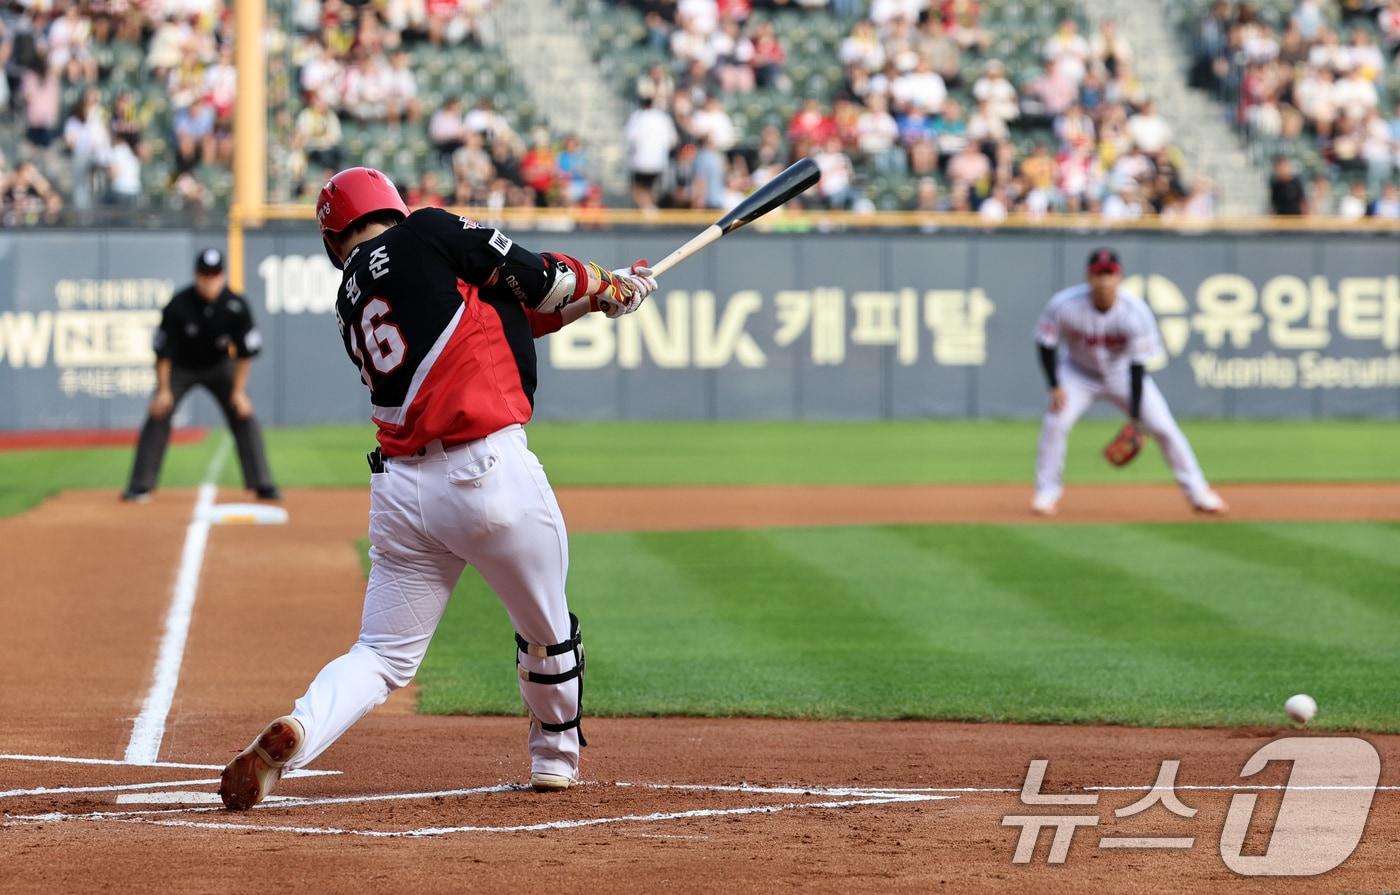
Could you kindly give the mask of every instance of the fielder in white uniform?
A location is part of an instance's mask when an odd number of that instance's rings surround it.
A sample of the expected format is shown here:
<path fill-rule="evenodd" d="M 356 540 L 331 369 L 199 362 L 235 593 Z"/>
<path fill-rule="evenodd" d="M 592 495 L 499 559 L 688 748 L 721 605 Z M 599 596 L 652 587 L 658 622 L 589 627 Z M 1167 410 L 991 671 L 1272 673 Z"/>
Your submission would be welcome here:
<path fill-rule="evenodd" d="M 1210 488 L 1188 441 L 1175 421 L 1162 393 L 1145 371 L 1145 365 L 1162 351 L 1155 319 L 1144 300 L 1121 291 L 1122 269 L 1116 252 L 1100 248 L 1090 255 L 1087 282 L 1060 291 L 1051 298 L 1036 327 L 1036 340 L 1050 395 L 1038 445 L 1033 512 L 1045 515 L 1055 514 L 1063 492 L 1063 472 L 1068 436 L 1080 417 L 1096 399 L 1106 399 L 1122 409 L 1136 427 L 1155 438 L 1185 497 L 1197 511 L 1216 514 L 1226 512 L 1226 503 Z"/>

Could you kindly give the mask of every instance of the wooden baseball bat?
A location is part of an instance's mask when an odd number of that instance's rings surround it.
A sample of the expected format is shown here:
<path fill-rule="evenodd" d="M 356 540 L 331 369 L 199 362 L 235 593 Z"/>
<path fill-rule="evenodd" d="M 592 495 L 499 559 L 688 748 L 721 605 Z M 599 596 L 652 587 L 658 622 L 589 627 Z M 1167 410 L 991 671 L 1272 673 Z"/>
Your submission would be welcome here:
<path fill-rule="evenodd" d="M 679 263 L 725 235 L 748 224 L 790 200 L 816 184 L 820 178 L 820 170 L 811 158 L 803 158 L 775 176 L 748 196 L 720 219 L 652 266 L 654 276 L 660 276 Z"/>

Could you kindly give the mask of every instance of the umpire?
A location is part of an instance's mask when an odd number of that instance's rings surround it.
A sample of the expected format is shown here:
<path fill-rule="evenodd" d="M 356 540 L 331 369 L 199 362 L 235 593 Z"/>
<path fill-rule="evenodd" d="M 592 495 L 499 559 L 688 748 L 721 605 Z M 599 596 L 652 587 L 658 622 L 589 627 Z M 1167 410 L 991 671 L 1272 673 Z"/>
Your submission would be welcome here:
<path fill-rule="evenodd" d="M 246 388 L 252 358 L 260 351 L 261 339 L 245 300 L 227 288 L 223 254 L 211 247 L 200 252 L 196 259 L 194 284 L 175 294 L 163 311 L 161 323 L 154 336 L 158 385 L 140 436 L 129 485 L 121 497 L 127 501 L 147 502 L 157 482 L 171 432 L 171 417 L 188 391 L 198 384 L 206 388 L 219 403 L 236 441 L 245 487 L 255 491 L 258 499 L 280 500 L 280 493 L 274 484 L 266 460 L 262 436 Z"/>

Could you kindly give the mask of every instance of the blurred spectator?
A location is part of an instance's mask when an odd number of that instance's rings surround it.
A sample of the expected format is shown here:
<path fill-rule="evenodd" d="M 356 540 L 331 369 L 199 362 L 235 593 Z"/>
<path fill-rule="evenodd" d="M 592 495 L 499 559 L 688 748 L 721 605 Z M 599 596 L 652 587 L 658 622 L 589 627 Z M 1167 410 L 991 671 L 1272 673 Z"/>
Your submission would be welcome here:
<path fill-rule="evenodd" d="M 807 98 L 788 124 L 787 135 L 788 141 L 794 144 L 803 143 L 824 143 L 827 138 L 835 133 L 835 122 L 833 117 L 824 111 L 820 100 L 813 98 Z"/>
<path fill-rule="evenodd" d="M 1292 163 L 1288 158 L 1280 156 L 1275 159 L 1273 165 L 1273 175 L 1270 181 L 1270 210 L 1275 215 L 1295 216 L 1303 214 L 1305 207 L 1305 198 L 1304 189 L 1294 172 Z"/>
<path fill-rule="evenodd" d="M 441 191 L 438 173 L 434 170 L 430 169 L 421 173 L 416 184 L 407 190 L 405 197 L 405 203 L 411 210 L 415 210 L 426 207 L 442 207 L 447 203 Z"/>
<path fill-rule="evenodd" d="M 1135 145 L 1144 152 L 1155 155 L 1166 149 L 1172 137 L 1170 125 L 1156 111 L 1155 104 L 1149 100 L 1138 113 L 1130 118 L 1128 124 L 1128 133 Z"/>
<path fill-rule="evenodd" d="M 1043 48 L 1043 58 L 1054 62 L 1062 68 L 1066 76 L 1077 83 L 1083 80 L 1084 74 L 1087 70 L 1091 51 L 1088 43 L 1079 32 L 1078 23 L 1072 18 L 1066 17 L 1061 22 L 1057 30 L 1046 42 Z"/>
<path fill-rule="evenodd" d="M 63 208 L 63 199 L 33 163 L 27 160 L 19 162 L 12 174 L 0 182 L 0 207 L 3 211 L 3 219 L 7 227 L 41 222 L 54 223 Z"/>
<path fill-rule="evenodd" d="M 1117 79 L 1125 75 L 1132 61 L 1132 48 L 1121 35 L 1116 21 L 1109 19 L 1102 22 L 1099 32 L 1095 34 L 1090 43 L 1090 56 L 1094 62 L 1102 66 L 1110 79 Z"/>
<path fill-rule="evenodd" d="M 680 145 L 673 157 L 669 159 L 661 179 L 661 197 L 659 201 L 660 208 L 681 209 L 697 207 L 694 186 L 697 174 L 695 164 L 699 149 L 692 143 L 685 143 Z M 639 208 L 656 207 L 644 205 L 639 202 Z M 634 178 L 634 190 L 637 185 Z"/>
<path fill-rule="evenodd" d="M 1379 198 L 1372 205 L 1368 213 L 1372 217 L 1389 220 L 1400 220 L 1400 185 L 1392 181 L 1386 183 L 1382 186 Z"/>
<path fill-rule="evenodd" d="M 1400 51 L 1400 0 L 1388 0 L 1387 5 L 1378 13 L 1378 26 L 1385 42 L 1387 52 L 1393 59 Z"/>
<path fill-rule="evenodd" d="M 1011 201 L 1006 187 L 1001 184 L 994 186 L 990 195 L 982 201 L 977 210 L 979 215 L 982 219 L 991 223 L 999 223 L 1005 221 L 1009 214 Z"/>
<path fill-rule="evenodd" d="M 635 91 L 637 99 L 650 99 L 656 108 L 668 108 L 676 91 L 675 81 L 667 67 L 661 63 L 654 63 L 638 79 L 635 86 Z"/>
<path fill-rule="evenodd" d="M 718 152 L 726 152 L 734 146 L 737 136 L 734 124 L 718 96 L 711 96 L 705 99 L 704 106 L 692 115 L 690 123 L 690 131 L 696 140 L 703 143 L 708 140 Z"/>
<path fill-rule="evenodd" d="M 1103 200 L 1101 214 L 1102 219 L 1106 222 L 1114 222 L 1136 220 L 1143 216 L 1144 210 L 1140 198 L 1140 192 L 1137 181 L 1129 179 L 1123 182 L 1116 192 L 1111 194 Z"/>
<path fill-rule="evenodd" d="M 1331 179 L 1325 174 L 1319 173 L 1313 179 L 1311 186 L 1311 192 L 1304 206 L 1308 215 L 1316 217 L 1323 217 L 1333 215 L 1337 209 L 1333 208 Z"/>
<path fill-rule="evenodd" d="M 118 207 L 135 208 L 140 204 L 142 192 L 142 182 L 141 178 L 142 162 L 137 152 L 133 136 L 123 135 L 115 140 L 110 155 L 108 172 L 109 176 L 109 200 Z"/>
<path fill-rule="evenodd" d="M 181 171 L 190 171 L 199 163 L 212 164 L 215 158 L 216 146 L 214 131 L 215 117 L 213 107 L 202 96 L 189 105 L 177 111 L 174 118 L 177 168 Z"/>
<path fill-rule="evenodd" d="M 462 113 L 462 100 L 456 96 L 448 96 L 441 107 L 429 118 L 427 129 L 429 142 L 441 157 L 449 157 L 464 143 L 467 130 Z M 476 133 L 484 133 L 480 129 Z"/>
<path fill-rule="evenodd" d="M 322 95 L 314 94 L 309 105 L 297 115 L 293 140 L 293 147 L 305 153 L 307 161 L 314 166 L 340 170 L 342 157 L 341 152 L 342 129 L 338 116 L 326 103 Z"/>
<path fill-rule="evenodd" d="M 71 82 L 92 82 L 97 80 L 97 66 L 91 52 L 91 20 L 75 1 L 69 4 L 49 26 L 47 34 L 47 42 L 51 65 L 65 73 L 66 79 Z"/>
<path fill-rule="evenodd" d="M 786 60 L 786 51 L 770 23 L 765 22 L 759 26 L 752 41 L 753 47 L 752 64 L 757 86 L 763 89 L 781 88 L 785 83 L 784 67 Z"/>
<path fill-rule="evenodd" d="M 938 0 L 933 6 L 941 6 L 941 15 L 937 17 L 930 15 L 926 21 L 939 23 L 942 29 L 946 33 L 963 49 L 975 48 L 984 53 L 990 41 L 990 35 L 980 27 L 981 0 Z"/>
<path fill-rule="evenodd" d="M 693 206 L 716 209 L 724 207 L 726 199 L 727 177 L 725 158 L 715 145 L 713 137 L 707 137 L 701 141 L 695 156 L 693 189 L 694 193 Z"/>
<path fill-rule="evenodd" d="M 520 161 L 520 181 L 534 192 L 536 204 L 542 206 L 546 205 L 555 188 L 557 176 L 556 160 L 547 129 L 537 127 L 531 134 L 530 144 Z"/>
<path fill-rule="evenodd" d="M 912 71 L 897 78 L 891 86 L 891 93 L 898 108 L 916 109 L 928 113 L 933 113 L 942 108 L 947 95 L 946 87 L 941 77 L 932 68 L 927 60 L 920 59 Z"/>
<path fill-rule="evenodd" d="M 888 111 L 885 96 L 877 94 L 871 97 L 857 121 L 857 148 L 871 163 L 876 170 L 882 173 L 902 173 L 905 167 L 905 157 L 898 144 L 900 134 L 898 124 Z"/>
<path fill-rule="evenodd" d="M 484 204 L 484 197 L 488 191 L 488 186 L 496 176 L 495 168 L 484 146 L 484 138 L 481 133 L 467 132 L 463 145 L 454 152 L 451 159 L 455 182 L 455 201 L 459 204 Z"/>
<path fill-rule="evenodd" d="M 1016 89 L 1005 77 L 1005 66 L 998 60 L 992 60 L 987 63 L 985 75 L 974 84 L 973 96 L 980 103 L 985 103 L 987 111 L 1003 123 L 1012 121 L 1019 116 L 1018 97 Z"/>
<path fill-rule="evenodd" d="M 560 182 L 564 204 L 571 206 L 579 205 L 585 201 L 592 188 L 587 176 L 588 160 L 581 141 L 576 135 L 570 134 L 564 138 L 563 147 L 556 157 L 557 172 Z"/>
<path fill-rule="evenodd" d="M 726 19 L 721 28 L 712 35 L 711 44 L 715 53 L 717 73 L 720 87 L 726 94 L 749 92 L 756 87 L 756 79 L 753 64 L 755 52 L 753 42 L 741 32 L 739 24 L 731 19 Z"/>
<path fill-rule="evenodd" d="M 490 96 L 481 96 L 475 105 L 463 118 L 463 123 L 467 131 L 481 133 L 489 146 L 499 143 L 516 143 L 520 139 L 504 116 L 495 107 L 494 102 Z"/>
<path fill-rule="evenodd" d="M 63 134 L 64 142 L 72 158 L 73 172 L 73 205 L 81 211 L 93 207 L 95 193 L 101 192 L 93 180 L 105 180 L 105 171 L 110 159 L 110 133 L 105 113 L 100 104 L 101 94 L 95 87 L 84 90 L 65 121 Z"/>
<path fill-rule="evenodd" d="M 662 172 L 666 170 L 671 151 L 678 141 L 677 131 L 669 115 L 658 108 L 654 108 L 650 99 L 644 98 L 637 110 L 633 112 L 625 127 L 625 138 L 631 175 L 631 187 L 633 202 L 640 208 L 656 208 L 656 183 Z"/>
<path fill-rule="evenodd" d="M 914 210 L 928 212 L 939 212 L 947 210 L 939 195 L 937 181 L 931 177 L 923 177 L 917 181 L 916 186 Z"/>
<path fill-rule="evenodd" d="M 1368 209 L 1368 199 L 1366 185 L 1363 181 L 1353 181 L 1348 188 L 1348 193 L 1338 202 L 1337 213 L 1342 219 L 1354 221 L 1366 216 Z"/>
<path fill-rule="evenodd" d="M 390 58 L 390 68 L 385 78 L 387 119 L 394 124 L 403 121 L 416 124 L 421 115 L 421 106 L 418 99 L 418 88 L 409 53 L 404 50 L 399 50 Z"/>
<path fill-rule="evenodd" d="M 32 66 L 24 71 L 21 80 L 21 90 L 25 111 L 26 139 L 38 148 L 47 148 L 56 136 L 59 122 L 60 88 L 60 79 L 57 68 L 49 64 L 46 55 L 41 52 Z"/>
<path fill-rule="evenodd" d="M 850 160 L 844 151 L 841 139 L 832 135 L 826 141 L 822 149 L 813 156 L 821 174 L 816 190 L 825 207 L 837 209 L 849 208 L 854 198 L 853 185 L 854 170 Z"/>

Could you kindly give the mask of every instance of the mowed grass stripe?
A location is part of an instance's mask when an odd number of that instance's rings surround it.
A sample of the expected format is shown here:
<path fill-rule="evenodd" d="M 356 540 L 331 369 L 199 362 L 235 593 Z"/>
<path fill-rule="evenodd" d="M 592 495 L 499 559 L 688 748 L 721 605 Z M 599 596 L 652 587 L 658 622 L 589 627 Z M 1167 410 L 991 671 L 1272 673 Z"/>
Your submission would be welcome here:
<path fill-rule="evenodd" d="M 1056 721 L 1119 721 L 1149 724 L 1170 723 L 1178 718 L 1191 723 L 1208 723 L 1212 716 L 1189 713 L 1196 700 L 1209 701 L 1221 684 L 1216 664 L 1229 656 L 1240 636 L 1226 617 L 1180 597 L 1151 577 L 1119 569 L 1092 550 L 1086 555 L 1079 549 L 1084 543 L 1102 543 L 1104 551 L 1113 551 L 1117 527 L 1095 527 L 1079 536 L 1066 528 L 1018 526 L 988 530 L 970 527 L 957 530 L 957 548 L 964 560 L 984 570 L 985 576 L 1054 620 L 1057 627 L 1075 631 L 1079 638 L 1073 653 L 1061 653 L 1056 663 L 1032 642 L 1028 648 L 1046 674 L 1063 687 L 1071 683 L 1090 694 L 1087 699 L 1051 691 L 1041 711 Z M 933 528 L 911 528 L 903 531 L 917 545 L 944 534 Z M 977 629 L 974 635 L 997 639 L 997 621 Z M 1008 627 L 1035 623 L 1023 615 L 1003 620 Z M 1031 627 L 1034 636 L 1053 632 Z"/>
<path fill-rule="evenodd" d="M 1269 529 L 1271 535 L 1283 541 L 1280 551 L 1286 559 L 1291 557 L 1304 566 L 1319 567 L 1341 566 L 1358 559 L 1365 563 L 1400 571 L 1400 522 L 1375 521 L 1366 523 L 1343 524 L 1321 523 L 1277 526 Z"/>
<path fill-rule="evenodd" d="M 1311 692 L 1323 704 L 1318 726 L 1400 730 L 1392 694 L 1400 663 L 1394 614 L 1380 607 L 1394 597 L 1393 576 L 1319 564 L 1312 581 L 1289 569 L 1270 566 L 1263 545 L 1277 526 L 1130 526 L 936 526 L 574 536 L 570 595 L 590 645 L 589 712 L 595 714 L 725 714 L 857 718 L 940 718 L 1178 725 L 1280 724 L 1282 701 L 1294 692 Z M 423 668 L 422 709 L 434 712 L 518 712 L 519 701 L 509 666 L 510 630 L 502 609 L 478 581 L 459 591 Z"/>
<path fill-rule="evenodd" d="M 536 423 L 529 426 L 530 439 L 556 486 L 585 485 L 1007 483 L 1030 483 L 1038 428 L 1036 421 L 923 420 L 867 423 L 747 422 L 683 423 Z M 1400 427 L 1389 421 L 1339 421 L 1317 422 L 1187 422 L 1186 428 L 1208 474 L 1217 482 L 1306 481 L 1375 481 L 1400 479 Z M 132 462 L 131 446 L 61 450 L 0 451 L 0 514 L 17 513 L 60 491 L 72 488 L 122 489 Z M 340 425 L 267 429 L 269 461 L 282 487 L 365 487 L 368 473 L 363 456 L 374 445 L 373 427 Z M 1171 481 L 1158 451 L 1152 449 L 1125 470 L 1109 468 L 1098 453 L 1119 425 L 1118 420 L 1087 420 L 1075 431 L 1067 462 L 1068 482 L 1130 483 Z M 196 486 L 214 448 L 214 437 L 199 444 L 172 446 L 161 481 L 163 487 Z M 220 484 L 233 489 L 242 485 L 236 462 L 225 465 Z M 628 455 L 625 465 L 605 461 L 621 449 Z"/>
<path fill-rule="evenodd" d="M 1276 723 L 1276 701 L 1302 689 L 1327 700 L 1332 713 L 1354 713 L 1365 722 L 1394 725 L 1398 719 L 1377 696 L 1377 681 L 1396 678 L 1400 653 L 1400 628 L 1391 616 L 1373 611 L 1369 599 L 1357 600 L 1340 582 L 1351 580 L 1356 567 L 1318 570 L 1318 583 L 1305 581 L 1289 570 L 1274 568 L 1269 551 L 1258 549 L 1270 526 L 1165 525 L 1116 527 L 1091 540 L 1057 540 L 1061 547 L 1084 562 L 1112 567 L 1117 575 L 1150 577 L 1159 601 L 1164 593 L 1208 617 L 1226 616 L 1218 631 L 1206 635 L 1175 625 L 1153 624 L 1150 607 L 1143 606 L 1146 640 L 1133 647 L 1141 656 L 1174 655 L 1212 673 L 1212 681 L 1191 681 L 1169 668 L 1147 669 L 1151 685 L 1171 692 L 1141 696 L 1134 709 L 1155 703 L 1161 706 L 1160 723 Z M 1373 578 L 1371 599 L 1381 596 L 1385 584 Z M 1191 712 L 1179 714 L 1178 703 L 1194 701 Z M 1333 714 L 1324 723 L 1347 726 Z M 1020 532 L 1033 537 L 1034 528 Z"/>
<path fill-rule="evenodd" d="M 1116 585 L 1137 590 L 1140 606 L 1124 601 L 1120 607 L 1128 621 L 1151 625 L 1163 623 L 1194 640 L 1207 639 L 1220 630 L 1296 643 L 1324 644 L 1344 654 L 1365 648 L 1353 658 L 1367 658 L 1369 652 L 1400 650 L 1400 606 L 1381 613 L 1367 604 L 1383 583 L 1365 573 L 1379 570 L 1373 565 L 1355 561 L 1340 565 L 1288 564 L 1282 557 L 1289 543 L 1271 536 L 1266 525 L 1215 525 L 1167 524 L 1111 527 L 1087 539 L 1064 538 L 1055 529 L 1024 527 L 1013 535 L 1029 541 L 1049 541 L 1062 556 L 1075 558 L 1089 586 L 1095 577 L 1111 577 Z M 1354 635 L 1356 631 L 1375 631 L 1375 640 L 1357 641 Z M 1169 603 L 1182 618 L 1164 618 L 1160 609 Z M 1286 619 L 1309 619 L 1307 626 L 1286 624 Z M 1189 620 L 1199 618 L 1202 630 L 1194 630 Z M 1318 605 L 1329 608 L 1325 616 L 1316 615 Z"/>
<path fill-rule="evenodd" d="M 870 671 L 898 683 L 887 711 L 874 706 L 847 714 L 872 717 L 931 717 L 973 720 L 1059 720 L 1096 711 L 1101 695 L 1100 686 L 1073 671 L 1081 656 L 1097 647 L 1097 639 L 1074 623 L 1066 624 L 1025 593 L 1019 582 L 1004 583 L 968 546 L 967 529 L 952 527 L 831 529 L 814 532 L 787 530 L 774 533 L 785 549 L 803 554 L 843 583 L 840 598 L 878 614 L 885 637 L 862 646 L 861 656 L 871 663 Z M 996 544 L 995 527 L 982 527 L 973 537 Z"/>

